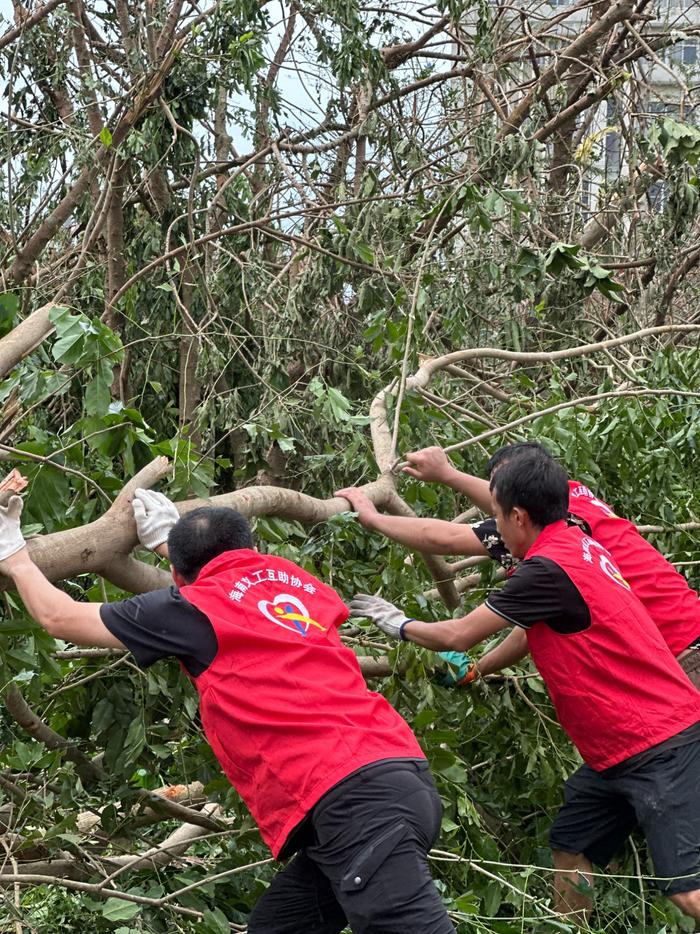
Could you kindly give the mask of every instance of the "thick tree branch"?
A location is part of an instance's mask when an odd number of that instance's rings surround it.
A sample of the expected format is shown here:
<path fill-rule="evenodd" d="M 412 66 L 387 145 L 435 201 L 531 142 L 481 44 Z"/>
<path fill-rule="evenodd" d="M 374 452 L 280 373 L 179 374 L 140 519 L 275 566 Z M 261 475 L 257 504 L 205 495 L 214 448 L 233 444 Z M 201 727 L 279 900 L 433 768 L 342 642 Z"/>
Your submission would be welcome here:
<path fill-rule="evenodd" d="M 0 50 L 21 36 L 51 13 L 55 9 L 62 4 L 70 1 L 68 0 L 49 0 L 44 5 L 38 8 L 31 14 L 25 17 L 19 26 L 9 30 L 0 37 Z"/>
<path fill-rule="evenodd" d="M 48 749 L 61 751 L 67 759 L 73 762 L 84 784 L 92 785 L 104 778 L 102 770 L 89 759 L 84 753 L 63 737 L 57 733 L 41 720 L 27 703 L 18 687 L 12 683 L 5 693 L 4 703 L 8 711 L 16 722 L 33 737 L 45 745 Z"/>
<path fill-rule="evenodd" d="M 498 133 L 498 138 L 502 139 L 516 132 L 528 116 L 534 103 L 559 81 L 568 69 L 587 56 L 600 40 L 604 36 L 618 23 L 631 17 L 634 5 L 633 0 L 618 0 L 598 19 L 579 35 L 566 47 L 557 53 L 555 63 L 541 75 L 524 96 L 517 106 L 512 109 L 506 122 Z"/>
<path fill-rule="evenodd" d="M 0 378 L 5 377 L 16 365 L 36 348 L 52 330 L 52 326 L 49 320 L 49 315 L 54 308 L 59 307 L 54 302 L 49 302 L 33 312 L 0 340 Z"/>
<path fill-rule="evenodd" d="M 386 67 L 390 70 L 398 67 L 419 51 L 435 36 L 442 31 L 449 21 L 449 17 L 443 17 L 419 37 L 413 41 L 383 48 L 381 52 Z"/>

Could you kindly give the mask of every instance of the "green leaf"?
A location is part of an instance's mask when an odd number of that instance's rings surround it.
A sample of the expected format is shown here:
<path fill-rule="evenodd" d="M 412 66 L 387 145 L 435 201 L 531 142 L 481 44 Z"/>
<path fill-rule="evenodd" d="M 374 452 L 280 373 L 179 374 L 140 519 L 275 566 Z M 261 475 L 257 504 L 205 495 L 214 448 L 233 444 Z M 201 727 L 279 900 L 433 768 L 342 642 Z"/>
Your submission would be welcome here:
<path fill-rule="evenodd" d="M 419 730 L 433 723 L 438 717 L 438 713 L 432 709 L 424 709 L 413 718 L 414 727 Z"/>
<path fill-rule="evenodd" d="M 77 833 L 62 832 L 62 833 L 57 834 L 55 838 L 63 841 L 69 844 L 80 844 L 84 839 L 82 835 Z"/>
<path fill-rule="evenodd" d="M 455 901 L 455 908 L 462 913 L 467 914 L 477 914 L 480 909 L 480 904 L 478 899 L 474 893 L 469 893 L 458 897 Z"/>
<path fill-rule="evenodd" d="M 52 348 L 52 357 L 60 363 L 75 363 L 81 355 L 86 336 L 90 329 L 90 323 L 84 315 L 72 315 L 68 308 L 58 306 L 49 313 L 49 319 L 55 328 L 57 339 Z"/>
<path fill-rule="evenodd" d="M 57 467 L 46 464 L 37 468 L 35 472 L 30 473 L 30 496 L 25 507 L 25 515 L 27 520 L 41 521 L 47 531 L 54 531 L 53 525 L 65 524 L 65 503 L 68 497 L 70 485 L 66 474 Z M 46 454 L 50 452 L 45 449 L 40 451 L 35 450 L 42 445 L 23 444 L 19 447 L 38 453 Z"/>
<path fill-rule="evenodd" d="M 539 254 L 532 250 L 524 247 L 520 251 L 513 272 L 517 278 L 525 278 L 539 272 L 541 260 Z"/>
<path fill-rule="evenodd" d="M 114 721 L 114 706 L 108 698 L 102 698 L 94 708 L 92 718 L 92 730 L 98 735 L 104 732 Z"/>
<path fill-rule="evenodd" d="M 216 908 L 213 910 L 204 910 L 202 918 L 202 925 L 201 930 L 207 934 L 230 934 L 230 925 L 228 920 L 224 914 L 220 909 Z"/>
<path fill-rule="evenodd" d="M 98 374 L 89 382 L 85 390 L 84 402 L 86 414 L 90 416 L 98 416 L 107 413 L 111 401 L 110 386 L 111 381 L 106 381 L 102 375 Z"/>
<path fill-rule="evenodd" d="M 350 403 L 341 392 L 333 387 L 328 387 L 326 394 L 330 410 L 335 420 L 339 422 L 343 422 L 348 421 L 350 417 L 349 413 Z"/>
<path fill-rule="evenodd" d="M 106 147 L 110 147 L 112 143 L 113 138 L 111 132 L 107 126 L 104 126 L 100 132 L 99 138 L 102 144 Z"/>
<path fill-rule="evenodd" d="M 124 755 L 130 760 L 135 760 L 143 748 L 146 741 L 144 724 L 142 718 L 136 718 L 130 725 L 124 744 Z"/>
<path fill-rule="evenodd" d="M 105 831 L 111 835 L 120 824 L 120 815 L 114 804 L 108 804 L 100 811 L 100 824 Z"/>
<path fill-rule="evenodd" d="M 52 355 L 56 361 L 63 363 L 76 363 L 82 354 L 85 334 L 77 330 L 56 341 L 52 348 Z"/>
<path fill-rule="evenodd" d="M 102 915 L 107 919 L 111 921 L 120 921 L 134 919 L 141 911 L 141 906 L 137 903 L 126 901 L 122 899 L 112 897 L 107 899 L 102 909 Z"/>
<path fill-rule="evenodd" d="M 0 293 L 0 337 L 10 332 L 14 324 L 15 317 L 19 308 L 19 298 L 15 293 L 9 292 Z"/>
<path fill-rule="evenodd" d="M 332 215 L 330 219 L 338 231 L 343 234 L 348 235 L 350 232 L 350 230 L 344 222 L 336 215 Z"/>
<path fill-rule="evenodd" d="M 374 265 L 375 259 L 374 254 L 369 245 L 361 241 L 357 241 L 352 244 L 355 252 L 363 261 L 369 265 Z"/>
<path fill-rule="evenodd" d="M 544 264 L 545 270 L 551 275 L 556 276 L 565 269 L 579 269 L 581 266 L 581 261 L 576 258 L 581 248 L 578 244 L 555 243 L 549 249 L 545 255 Z"/>

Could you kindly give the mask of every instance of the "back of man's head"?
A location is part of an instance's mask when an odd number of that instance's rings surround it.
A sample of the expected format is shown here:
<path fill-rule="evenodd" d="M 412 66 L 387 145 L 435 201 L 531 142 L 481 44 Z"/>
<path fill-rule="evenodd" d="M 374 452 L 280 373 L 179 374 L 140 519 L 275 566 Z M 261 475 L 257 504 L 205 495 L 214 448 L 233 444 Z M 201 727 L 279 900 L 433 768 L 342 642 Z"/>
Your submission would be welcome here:
<path fill-rule="evenodd" d="M 203 506 L 184 514 L 172 528 L 168 537 L 168 547 L 169 559 L 175 571 L 188 583 L 194 581 L 202 568 L 210 561 L 219 555 L 229 550 L 253 548 L 253 539 L 248 521 L 242 514 L 233 509 L 226 507 Z"/>
<path fill-rule="evenodd" d="M 501 510 L 507 517 L 516 506 L 525 510 L 535 526 L 542 527 L 567 517 L 569 494 L 568 480 L 566 472 L 553 458 L 538 451 L 530 451 L 504 461 L 492 479 L 490 485 L 492 493 Z"/>
<path fill-rule="evenodd" d="M 487 463 L 487 475 L 491 478 L 495 470 L 500 468 L 507 461 L 525 454 L 536 453 L 541 456 L 551 458 L 552 456 L 548 449 L 543 445 L 537 442 L 518 442 L 503 446 L 494 453 Z"/>

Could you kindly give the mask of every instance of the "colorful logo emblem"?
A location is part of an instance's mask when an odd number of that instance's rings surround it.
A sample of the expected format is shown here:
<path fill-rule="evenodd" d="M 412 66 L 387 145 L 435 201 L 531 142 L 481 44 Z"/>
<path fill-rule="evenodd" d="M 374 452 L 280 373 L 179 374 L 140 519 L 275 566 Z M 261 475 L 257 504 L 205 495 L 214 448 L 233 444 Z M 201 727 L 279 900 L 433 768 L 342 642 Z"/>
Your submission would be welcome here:
<path fill-rule="evenodd" d="M 289 594 L 279 594 L 272 601 L 262 600 L 258 602 L 258 608 L 263 615 L 274 623 L 285 628 L 299 633 L 305 638 L 310 625 L 323 631 L 327 629 L 310 617 L 307 609 L 297 597 Z"/>
<path fill-rule="evenodd" d="M 624 578 L 621 573 L 613 563 L 604 554 L 600 554 L 600 566 L 603 571 L 609 578 L 629 591 L 631 588 L 628 582 Z"/>

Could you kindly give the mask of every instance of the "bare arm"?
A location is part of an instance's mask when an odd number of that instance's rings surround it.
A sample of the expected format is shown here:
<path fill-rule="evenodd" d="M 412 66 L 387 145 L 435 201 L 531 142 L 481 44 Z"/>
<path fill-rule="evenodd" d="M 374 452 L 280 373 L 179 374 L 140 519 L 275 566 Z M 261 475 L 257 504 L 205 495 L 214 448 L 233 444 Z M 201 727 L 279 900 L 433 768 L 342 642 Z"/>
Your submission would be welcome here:
<path fill-rule="evenodd" d="M 402 471 L 414 477 L 429 482 L 439 482 L 467 496 L 480 509 L 488 515 L 492 514 L 492 508 L 490 488 L 488 481 L 460 471 L 453 467 L 442 448 L 433 446 L 406 455 L 409 466 L 404 467 Z"/>
<path fill-rule="evenodd" d="M 474 531 L 468 526 L 443 520 L 392 516 L 380 513 L 363 492 L 353 488 L 339 490 L 335 495 L 347 499 L 362 525 L 369 530 L 378 532 L 414 550 L 431 554 L 487 555 L 488 553 Z"/>
<path fill-rule="evenodd" d="M 481 676 L 494 673 L 511 666 L 518 662 L 529 654 L 526 631 L 516 625 L 499 645 L 481 657 L 478 662 L 478 669 Z"/>
<path fill-rule="evenodd" d="M 488 481 L 457 470 L 453 468 L 447 483 L 452 489 L 465 495 L 486 515 L 493 515 L 493 510 L 490 486 Z"/>
<path fill-rule="evenodd" d="M 17 590 L 31 616 L 54 637 L 80 645 L 113 648 L 126 648 L 106 627 L 100 617 L 100 604 L 78 602 L 52 584 L 33 562 L 25 548 L 0 562 L 0 571 L 13 579 Z"/>
<path fill-rule="evenodd" d="M 415 621 L 405 623 L 402 628 L 403 637 L 407 640 L 435 651 L 451 650 L 465 652 L 488 637 L 510 625 L 506 620 L 482 604 L 463 618 L 434 623 Z"/>

